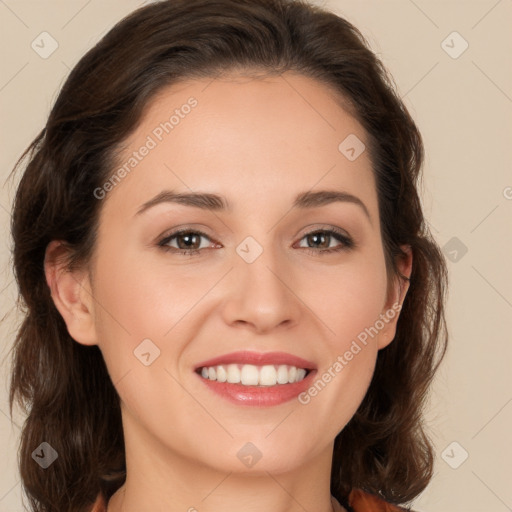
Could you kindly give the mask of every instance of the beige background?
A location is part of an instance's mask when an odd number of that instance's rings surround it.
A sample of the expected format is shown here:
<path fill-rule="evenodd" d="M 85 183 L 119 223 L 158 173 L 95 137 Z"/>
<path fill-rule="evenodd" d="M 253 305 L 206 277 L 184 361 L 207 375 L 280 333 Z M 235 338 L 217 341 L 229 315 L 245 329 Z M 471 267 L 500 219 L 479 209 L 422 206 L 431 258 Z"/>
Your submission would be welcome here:
<path fill-rule="evenodd" d="M 512 192 L 511 145 L 512 139 L 511 0 L 436 1 L 428 0 L 333 0 L 319 3 L 344 16 L 360 28 L 390 70 L 405 101 L 423 133 L 426 147 L 424 205 L 433 233 L 449 258 L 450 286 L 448 309 L 450 349 L 435 384 L 427 416 L 430 433 L 436 447 L 436 477 L 414 505 L 421 512 L 503 512 L 512 510 L 511 461 L 512 457 L 511 427 L 512 421 L 512 275 L 510 264 L 512 224 Z M 14 308 L 16 291 L 10 267 L 9 214 L 14 188 L 6 179 L 16 159 L 41 128 L 59 89 L 72 66 L 116 21 L 142 3 L 135 0 L 72 0 L 46 1 L 0 0 L 0 88 L 1 138 L 0 169 L 3 187 L 0 198 L 1 260 L 0 291 L 2 326 L 0 413 L 0 447 L 3 458 L 0 469 L 0 512 L 17 512 L 23 510 L 15 457 L 21 418 L 17 414 L 13 426 L 8 418 L 7 391 L 9 360 L 3 361 L 10 347 L 18 316 Z M 31 47 L 31 43 L 45 30 L 59 43 L 56 51 L 44 60 Z"/>

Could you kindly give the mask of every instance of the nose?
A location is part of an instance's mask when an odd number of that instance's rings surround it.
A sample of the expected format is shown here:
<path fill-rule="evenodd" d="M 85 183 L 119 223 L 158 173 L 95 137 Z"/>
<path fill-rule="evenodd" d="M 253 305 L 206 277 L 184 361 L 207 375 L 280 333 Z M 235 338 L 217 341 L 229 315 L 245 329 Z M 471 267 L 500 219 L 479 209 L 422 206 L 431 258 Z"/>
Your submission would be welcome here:
<path fill-rule="evenodd" d="M 292 270 L 286 267 L 286 262 L 282 257 L 279 263 L 272 251 L 265 249 L 261 255 L 252 263 L 246 262 L 235 253 L 235 261 L 226 290 L 226 299 L 223 303 L 222 315 L 224 320 L 228 325 L 236 327 L 246 327 L 257 333 L 266 333 L 278 328 L 289 328 L 297 324 L 301 314 L 301 302 L 294 290 L 294 279 Z"/>

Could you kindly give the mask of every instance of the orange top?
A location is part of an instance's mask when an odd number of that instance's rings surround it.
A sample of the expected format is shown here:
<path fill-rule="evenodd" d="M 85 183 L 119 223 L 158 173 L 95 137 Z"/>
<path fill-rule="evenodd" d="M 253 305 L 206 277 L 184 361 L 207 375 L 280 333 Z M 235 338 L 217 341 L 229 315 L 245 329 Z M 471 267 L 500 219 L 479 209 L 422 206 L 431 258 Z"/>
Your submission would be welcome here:
<path fill-rule="evenodd" d="M 399 512 L 405 510 L 397 506 L 388 503 L 376 496 L 365 492 L 359 489 L 353 489 L 349 495 L 348 500 L 349 506 L 353 508 L 354 512 Z"/>
<path fill-rule="evenodd" d="M 378 497 L 355 488 L 350 494 L 348 500 L 349 505 L 353 510 L 353 512 L 400 512 L 404 510 L 394 505 L 389 504 Z M 99 494 L 90 512 L 107 512 L 107 505 L 103 495 Z"/>

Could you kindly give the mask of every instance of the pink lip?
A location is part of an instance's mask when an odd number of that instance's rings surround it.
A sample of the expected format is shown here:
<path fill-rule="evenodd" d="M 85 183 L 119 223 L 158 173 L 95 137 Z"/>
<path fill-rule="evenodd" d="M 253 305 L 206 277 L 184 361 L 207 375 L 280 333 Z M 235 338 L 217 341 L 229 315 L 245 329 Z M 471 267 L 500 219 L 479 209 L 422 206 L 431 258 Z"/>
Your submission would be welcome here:
<path fill-rule="evenodd" d="M 250 351 L 239 351 L 227 354 L 202 362 L 195 366 L 195 370 L 205 367 L 211 367 L 219 365 L 232 364 L 251 364 L 259 366 L 268 365 L 287 365 L 310 370 L 316 369 L 316 364 L 296 356 L 282 352 L 275 352 L 261 353 Z"/>
<path fill-rule="evenodd" d="M 285 384 L 272 386 L 246 386 L 239 384 L 222 383 L 205 379 L 196 373 L 197 377 L 213 392 L 232 403 L 239 405 L 258 407 L 266 407 L 279 405 L 297 398 L 300 394 L 305 392 L 312 385 L 316 370 L 311 370 L 302 381 L 289 384 Z"/>

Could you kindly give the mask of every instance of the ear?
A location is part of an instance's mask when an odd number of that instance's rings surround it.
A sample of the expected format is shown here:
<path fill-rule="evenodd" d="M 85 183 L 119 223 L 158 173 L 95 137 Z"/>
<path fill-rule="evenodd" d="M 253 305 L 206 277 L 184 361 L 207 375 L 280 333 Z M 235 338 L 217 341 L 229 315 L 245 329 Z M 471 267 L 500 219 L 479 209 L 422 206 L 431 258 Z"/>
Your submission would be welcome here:
<path fill-rule="evenodd" d="M 45 256 L 44 267 L 47 283 L 50 289 L 52 298 L 57 309 L 63 318 L 71 337 L 76 341 L 84 345 L 97 345 L 97 339 L 94 318 L 94 301 L 88 272 L 82 269 L 70 271 L 65 264 L 70 251 L 62 241 L 54 240 L 47 245 Z"/>
<path fill-rule="evenodd" d="M 384 308 L 382 311 L 381 318 L 384 326 L 379 333 L 378 340 L 378 348 L 379 350 L 389 345 L 395 337 L 397 324 L 401 309 L 410 283 L 409 279 L 412 271 L 412 262 L 413 258 L 411 246 L 403 245 L 401 248 L 405 254 L 398 257 L 396 262 L 398 273 L 405 277 L 405 279 L 399 275 L 394 277 L 393 281 L 388 288 L 388 297 Z"/>

